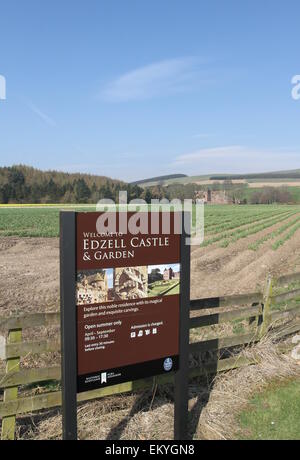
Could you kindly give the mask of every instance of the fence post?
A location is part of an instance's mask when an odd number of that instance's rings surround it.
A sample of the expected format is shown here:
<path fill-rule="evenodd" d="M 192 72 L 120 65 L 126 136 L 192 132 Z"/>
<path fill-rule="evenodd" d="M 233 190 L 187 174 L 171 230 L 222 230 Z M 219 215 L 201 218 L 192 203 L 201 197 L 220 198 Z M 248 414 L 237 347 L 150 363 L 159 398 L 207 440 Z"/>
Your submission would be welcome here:
<path fill-rule="evenodd" d="M 190 247 L 186 242 L 187 237 L 190 237 L 191 233 L 190 229 L 191 215 L 188 213 L 182 213 L 182 220 L 181 248 L 180 289 L 180 314 L 179 337 L 179 371 L 175 372 L 174 407 L 174 440 L 187 440 L 189 431 L 188 427 L 189 415 L 188 409 L 189 359 L 189 332 L 190 310 Z"/>
<path fill-rule="evenodd" d="M 270 308 L 272 300 L 272 295 L 273 283 L 272 276 L 269 274 L 267 278 L 265 287 L 263 295 L 263 317 L 261 326 L 260 331 L 260 338 L 261 338 L 265 335 L 268 330 L 270 323 Z"/>
<path fill-rule="evenodd" d="M 75 289 L 76 271 L 76 213 L 67 211 L 60 213 L 60 280 L 61 286 L 60 290 L 61 298 L 61 348 L 62 356 L 61 361 L 62 405 L 62 414 L 63 436 L 63 440 L 77 440 L 77 353 L 76 349 L 77 345 L 77 330 L 76 321 L 77 317 L 76 306 L 76 293 Z"/>
<path fill-rule="evenodd" d="M 261 315 L 259 312 L 258 315 L 249 318 L 248 323 L 249 326 L 253 326 L 255 331 L 257 332 L 260 324 L 260 319 Z M 251 306 L 253 307 L 257 305 L 257 303 L 253 303 Z"/>
<path fill-rule="evenodd" d="M 16 415 L 10 415 L 12 416 L 3 417 L 2 422 L 1 440 L 14 440 L 15 436 Z M 19 371 L 20 367 L 20 357 L 6 359 L 6 374 Z M 14 330 L 10 330 L 8 334 L 7 343 L 10 344 L 20 342 L 22 341 L 22 329 L 18 329 Z M 17 399 L 18 397 L 18 386 L 4 389 L 4 394 L 3 401 L 6 402 Z"/>

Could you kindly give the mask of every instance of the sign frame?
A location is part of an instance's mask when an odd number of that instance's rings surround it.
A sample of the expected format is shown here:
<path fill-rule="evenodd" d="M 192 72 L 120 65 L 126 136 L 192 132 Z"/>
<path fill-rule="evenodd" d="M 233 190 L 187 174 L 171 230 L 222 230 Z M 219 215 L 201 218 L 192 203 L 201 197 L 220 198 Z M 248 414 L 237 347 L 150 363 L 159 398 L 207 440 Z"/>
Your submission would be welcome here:
<path fill-rule="evenodd" d="M 61 347 L 62 407 L 62 431 L 64 440 L 77 440 L 77 332 L 76 287 L 76 211 L 60 211 L 60 291 L 61 313 Z M 190 213 L 182 211 L 182 232 L 180 236 L 180 304 L 179 327 L 179 370 L 175 372 L 174 413 L 174 440 L 185 440 L 188 436 L 188 386 L 189 354 L 189 322 L 190 300 L 190 248 L 186 243 L 186 238 L 190 236 Z"/>

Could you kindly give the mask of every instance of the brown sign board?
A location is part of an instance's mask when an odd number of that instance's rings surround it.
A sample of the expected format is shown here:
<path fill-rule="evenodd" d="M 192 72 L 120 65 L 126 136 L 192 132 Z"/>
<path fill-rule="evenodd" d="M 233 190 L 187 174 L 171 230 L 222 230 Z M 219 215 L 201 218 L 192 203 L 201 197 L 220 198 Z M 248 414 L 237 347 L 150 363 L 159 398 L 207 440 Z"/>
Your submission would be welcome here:
<path fill-rule="evenodd" d="M 77 392 L 86 391 L 137 379 L 179 370 L 179 337 L 180 315 L 181 261 L 180 247 L 181 235 L 177 232 L 180 213 L 171 213 L 166 217 L 171 219 L 168 233 L 163 232 L 163 213 L 157 213 L 159 223 L 154 232 L 150 224 L 153 214 L 147 213 L 149 225 L 146 233 L 125 233 L 119 230 L 125 219 L 128 224 L 133 214 L 118 212 L 114 232 L 98 233 L 96 223 L 102 213 L 86 212 L 76 213 L 76 300 L 77 322 Z"/>

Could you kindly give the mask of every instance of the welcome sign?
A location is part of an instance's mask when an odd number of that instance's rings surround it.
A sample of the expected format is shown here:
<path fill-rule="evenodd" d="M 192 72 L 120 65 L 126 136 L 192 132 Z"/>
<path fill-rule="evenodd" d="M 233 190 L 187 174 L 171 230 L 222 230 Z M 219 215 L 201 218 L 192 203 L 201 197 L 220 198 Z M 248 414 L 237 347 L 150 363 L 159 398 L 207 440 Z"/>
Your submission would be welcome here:
<path fill-rule="evenodd" d="M 119 392 L 118 384 L 147 377 L 174 372 L 174 439 L 183 439 L 186 435 L 188 416 L 188 394 L 190 252 L 188 244 L 190 233 L 189 225 L 191 217 L 189 212 L 79 212 L 62 211 L 60 215 L 60 284 L 61 306 L 62 386 L 62 415 L 63 439 L 77 439 L 77 393 L 97 389 L 103 394 Z"/>
<path fill-rule="evenodd" d="M 126 219 L 127 229 L 133 214 L 118 213 L 114 232 L 95 233 L 100 213 L 77 213 L 76 218 L 76 299 L 77 321 L 77 391 L 81 392 L 119 383 L 178 370 L 180 299 L 180 233 L 176 233 L 181 215 L 177 213 L 168 213 L 169 225 L 168 234 L 163 233 L 163 214 L 145 213 L 144 217 L 148 219 L 147 234 L 123 233 L 120 228 Z M 155 233 L 151 234 L 151 221 L 156 223 Z"/>

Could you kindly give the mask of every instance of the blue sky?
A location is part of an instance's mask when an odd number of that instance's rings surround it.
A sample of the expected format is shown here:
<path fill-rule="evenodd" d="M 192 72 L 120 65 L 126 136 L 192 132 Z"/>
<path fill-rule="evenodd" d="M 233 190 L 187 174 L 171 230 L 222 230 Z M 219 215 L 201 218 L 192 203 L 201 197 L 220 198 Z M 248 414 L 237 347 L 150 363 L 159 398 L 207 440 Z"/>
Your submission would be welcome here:
<path fill-rule="evenodd" d="M 224 172 L 254 172 L 300 167 L 300 101 L 291 99 L 292 77 L 300 72 L 300 50 L 299 27 L 300 5 L 298 0 L 218 0 L 204 1 L 152 0 L 148 2 L 137 0 L 67 0 L 61 1 L 11 0 L 1 3 L 0 52 L 0 74 L 6 78 L 6 101 L 0 100 L 0 166 L 22 163 L 45 169 L 87 172 L 128 180 L 173 173 L 200 174 Z"/>

